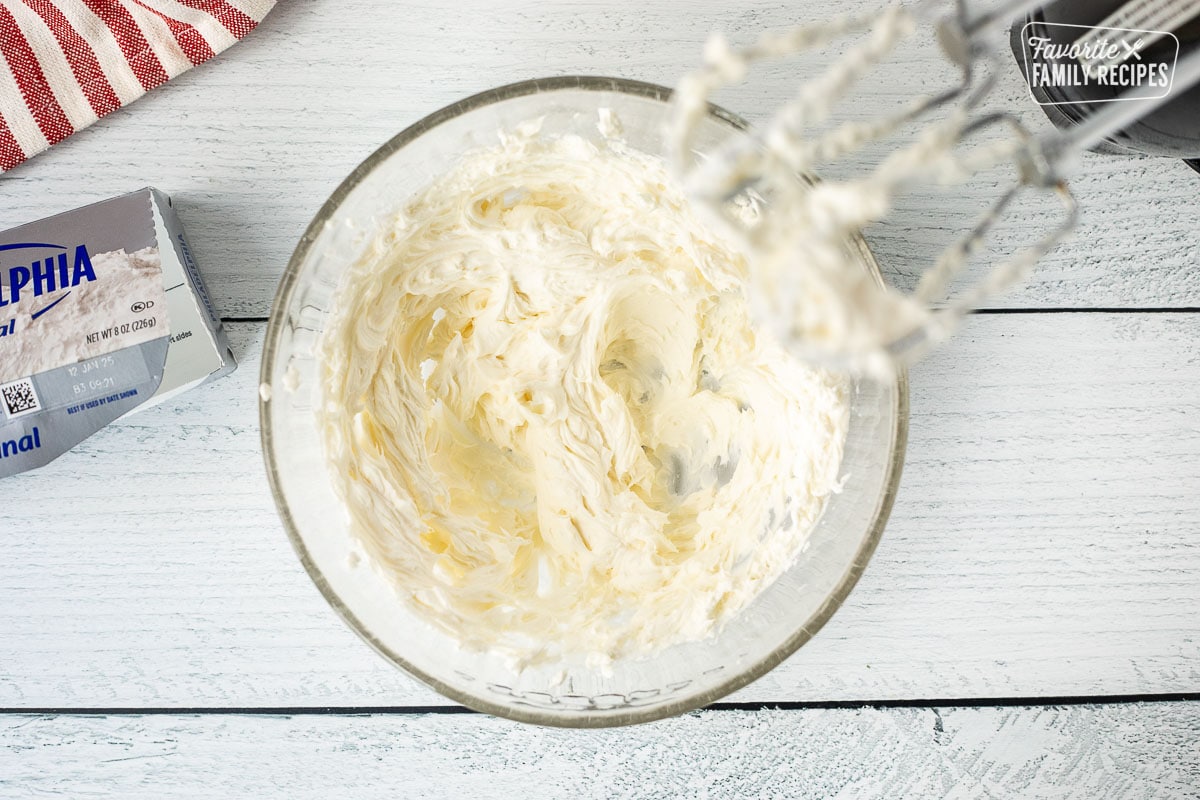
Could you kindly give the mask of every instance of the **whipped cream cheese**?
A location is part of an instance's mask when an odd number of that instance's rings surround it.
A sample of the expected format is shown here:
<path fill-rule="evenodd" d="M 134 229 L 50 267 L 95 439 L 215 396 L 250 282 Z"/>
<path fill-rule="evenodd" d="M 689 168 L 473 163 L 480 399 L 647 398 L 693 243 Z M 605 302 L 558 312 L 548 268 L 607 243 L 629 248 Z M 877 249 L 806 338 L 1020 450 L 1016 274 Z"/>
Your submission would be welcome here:
<path fill-rule="evenodd" d="M 323 372 L 318 416 L 333 480 L 368 560 L 390 576 L 404 599 L 468 647 L 488 648 L 525 662 L 578 655 L 596 662 L 651 654 L 673 643 L 704 638 L 732 618 L 796 559 L 838 478 L 848 420 L 847 387 L 840 377 L 797 361 L 749 322 L 744 257 L 702 223 L 663 163 L 608 138 L 597 144 L 576 136 L 548 137 L 530 125 L 470 154 L 413 200 L 344 280 L 319 348 Z M 599 128 L 608 137 L 619 134 L 619 121 L 604 113 Z"/>
<path fill-rule="evenodd" d="M 950 110 L 897 143 L 884 158 L 843 180 L 805 180 L 823 165 L 855 153 L 866 143 L 895 136 L 928 112 L 929 96 L 916 96 L 902 106 L 871 119 L 835 122 L 822 130 L 851 89 L 918 28 L 921 9 L 894 5 L 864 14 L 845 14 L 783 31 L 767 32 L 747 48 L 733 48 L 719 34 L 708 41 L 702 67 L 682 77 L 673 98 L 674 111 L 667 137 L 673 169 L 705 222 L 735 243 L 750 261 L 749 289 L 755 320 L 793 351 L 813 360 L 830 361 L 882 379 L 894 375 L 897 368 L 912 364 L 951 334 L 959 318 L 1026 274 L 1050 243 L 1032 247 L 996 264 L 981 282 L 950 297 L 950 291 L 995 215 L 979 218 L 979 227 L 948 246 L 924 272 L 914 292 L 902 292 L 879 281 L 846 245 L 868 224 L 885 218 L 897 197 L 915 185 L 958 186 L 987 169 L 1016 160 L 1025 145 L 1016 132 L 1004 129 L 1002 138 L 967 148 L 973 118 L 968 100 L 950 104 Z M 696 135 L 713 93 L 746 80 L 755 64 L 837 42 L 849 36 L 860 37 L 823 71 L 805 80 L 787 103 L 750 136 L 734 137 L 699 159 L 694 157 Z M 957 62 L 966 56 L 942 40 L 950 59 Z M 756 214 L 744 214 L 746 205 L 755 206 Z"/>

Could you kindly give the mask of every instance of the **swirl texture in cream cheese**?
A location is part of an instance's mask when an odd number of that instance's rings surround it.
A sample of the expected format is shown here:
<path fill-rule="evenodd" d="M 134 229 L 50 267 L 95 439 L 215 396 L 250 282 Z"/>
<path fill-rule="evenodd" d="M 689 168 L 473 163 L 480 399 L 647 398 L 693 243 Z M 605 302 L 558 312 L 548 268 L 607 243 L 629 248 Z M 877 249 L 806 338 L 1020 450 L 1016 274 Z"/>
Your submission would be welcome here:
<path fill-rule="evenodd" d="M 466 646 L 494 649 L 526 662 L 580 655 L 596 660 L 644 656 L 675 643 L 704 638 L 733 617 L 797 558 L 830 493 L 837 491 L 848 409 L 843 379 L 800 363 L 752 327 L 747 311 L 744 258 L 702 224 L 662 162 L 614 142 L 539 135 L 532 127 L 469 155 L 412 201 L 369 254 L 346 275 L 320 345 L 323 375 L 320 422 L 333 479 L 368 559 L 392 578 L 404 599 Z"/>

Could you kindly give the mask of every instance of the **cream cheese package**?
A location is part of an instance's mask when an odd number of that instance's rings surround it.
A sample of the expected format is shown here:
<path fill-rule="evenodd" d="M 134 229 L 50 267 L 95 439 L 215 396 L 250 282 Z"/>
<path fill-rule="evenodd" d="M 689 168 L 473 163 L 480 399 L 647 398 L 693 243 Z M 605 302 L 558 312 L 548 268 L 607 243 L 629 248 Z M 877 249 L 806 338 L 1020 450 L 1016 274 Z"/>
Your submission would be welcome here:
<path fill-rule="evenodd" d="M 146 188 L 0 233 L 0 478 L 45 465 L 114 420 L 130 412 L 232 372 L 237 366 L 168 196 L 155 189 Z"/>

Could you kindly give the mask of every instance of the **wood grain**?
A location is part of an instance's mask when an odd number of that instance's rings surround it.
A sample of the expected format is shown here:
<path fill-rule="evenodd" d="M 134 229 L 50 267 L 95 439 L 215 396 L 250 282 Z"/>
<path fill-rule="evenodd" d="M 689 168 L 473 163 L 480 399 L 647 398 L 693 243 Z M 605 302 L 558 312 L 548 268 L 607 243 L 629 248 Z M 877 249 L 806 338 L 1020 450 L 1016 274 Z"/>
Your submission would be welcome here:
<path fill-rule="evenodd" d="M 990 314 L 971 318 L 960 337 L 914 371 L 910 446 L 901 492 L 882 544 L 858 589 L 829 625 L 792 659 L 733 698 L 748 701 L 1025 697 L 1198 691 L 1200 683 L 1200 314 Z M 0 707 L 279 706 L 439 704 L 441 699 L 385 663 L 341 624 L 303 573 L 278 524 L 262 471 L 256 420 L 257 361 L 263 324 L 230 325 L 243 366 L 234 376 L 112 426 L 44 470 L 4 481 L 4 536 L 0 536 Z"/>
<path fill-rule="evenodd" d="M 930 709 L 707 711 L 632 729 L 570 732 L 532 728 L 475 715 L 207 715 L 96 716 L 0 714 L 0 797 L 630 797 L 752 797 L 1157 798 L 1194 796 L 1200 781 L 1200 703 L 1053 707 L 939 708 L 936 699 L 1198 692 L 1200 682 L 1200 315 L 1134 313 L 984 315 L 913 374 L 912 434 L 901 495 L 879 552 L 846 606 L 810 645 L 732 700 L 932 700 Z M 325 606 L 291 553 L 267 492 L 259 451 L 255 390 L 263 324 L 230 326 L 243 366 L 236 376 L 114 425 L 43 471 L 4 481 L 0 515 L 0 708 L 442 706 L 445 701 L 377 658 Z M 439 107 L 497 84 L 554 74 L 608 74 L 668 84 L 693 63 L 711 29 L 745 42 L 756 31 L 824 13 L 828 5 L 758 0 L 507 0 L 410 0 L 287 0 L 247 41 L 0 178 L 0 229 L 152 183 L 174 194 L 219 308 L 229 317 L 265 317 L 287 258 L 312 214 L 350 169 L 390 136 Z M 1197 177 L 1179 162 L 1086 156 L 1071 184 L 1085 207 L 1077 238 L 1045 260 L 1031 280 L 990 304 L 1008 309 L 1200 307 L 1200 229 L 1195 224 Z M 960 192 L 913 196 L 868 234 L 887 275 L 904 287 L 1000 184 L 991 176 Z M 905 50 L 847 106 L 854 119 L 941 84 L 931 47 Z M 722 103 L 760 121 L 819 60 L 769 68 Z M 1045 221 L 1046 207 L 1030 203 L 997 233 L 995 253 L 1019 247 Z M 1008 61 L 994 103 L 1047 128 Z M 846 0 L 845 10 L 872 8 L 877 0 Z"/>
<path fill-rule="evenodd" d="M 280 274 L 305 226 L 337 183 L 378 145 L 425 115 L 467 95 L 508 82 L 557 74 L 605 74 L 671 84 L 696 62 L 708 32 L 721 29 L 740 42 L 762 30 L 820 16 L 829 6 L 761 0 L 649 0 L 632 5 L 626 0 L 460 0 L 452 4 L 422 0 L 397 5 L 386 0 L 291 0 L 279 4 L 257 31 L 214 61 L 171 82 L 3 177 L 0 229 L 153 183 L 174 195 L 221 313 L 234 317 L 265 317 Z M 1179 161 L 1088 156 L 1072 182 L 1085 210 L 1076 241 L 1050 256 L 1029 283 L 989 303 L 1007 307 L 1200 307 L 1200 229 L 1195 224 L 1197 176 Z M 985 180 L 962 190 L 915 196 L 872 232 L 872 242 L 887 274 L 907 287 L 953 232 L 967 228 L 972 211 L 996 193 L 996 180 Z M 844 107 L 846 118 L 859 118 L 945 85 L 946 72 L 931 41 L 902 51 Z M 767 68 L 743 89 L 719 98 L 731 109 L 759 121 L 795 90 L 796 76 L 810 73 L 822 58 Z M 996 103 L 1019 111 L 1036 129 L 1048 126 L 1029 98 L 1013 61 L 1005 58 Z M 1047 207 L 1035 204 L 1022 208 L 996 237 L 997 254 L 1019 247 L 1046 222 Z M 880 0 L 846 0 L 838 9 L 874 9 Z"/>
<path fill-rule="evenodd" d="M 540 729 L 480 716 L 264 716 L 0 717 L 0 794 L 12 800 L 49 796 L 99 797 L 411 798 L 520 797 L 538 800 L 553 798 L 706 798 L 712 800 L 758 797 L 817 798 L 1067 798 L 1119 800 L 1190 797 L 1200 782 L 1200 704 L 1160 703 L 1090 707 L 762 711 L 709 711 L 629 729 L 587 732 Z"/>

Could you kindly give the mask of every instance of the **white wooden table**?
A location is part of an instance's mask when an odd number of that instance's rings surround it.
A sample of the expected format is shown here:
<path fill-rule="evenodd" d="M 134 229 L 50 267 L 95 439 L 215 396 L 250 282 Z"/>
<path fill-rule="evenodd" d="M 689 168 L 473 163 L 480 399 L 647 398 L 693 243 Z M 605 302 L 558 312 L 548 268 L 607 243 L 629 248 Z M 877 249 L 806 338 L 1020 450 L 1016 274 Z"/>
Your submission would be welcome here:
<path fill-rule="evenodd" d="M 0 229 L 151 183 L 173 194 L 243 365 L 237 375 L 110 427 L 46 469 L 2 482 L 0 495 L 0 797 L 665 797 L 1186 797 L 1200 793 L 1200 178 L 1177 161 L 1087 157 L 1073 185 L 1085 208 L 1080 232 L 1027 282 L 970 319 L 959 337 L 913 371 L 910 445 L 901 492 L 880 549 L 851 599 L 814 641 L 774 672 L 712 709 L 633 729 L 587 732 L 543 730 L 463 712 L 379 659 L 335 617 L 302 571 L 277 521 L 261 467 L 255 393 L 260 348 L 275 284 L 302 229 L 334 185 L 379 143 L 432 110 L 491 85 L 552 74 L 609 74 L 671 84 L 714 28 L 744 39 L 753 31 L 822 13 L 825 3 L 622 0 L 285 0 L 245 42 L 0 179 Z M 919 200 L 869 236 L 886 272 L 904 284 L 979 192 Z M 929 84 L 933 55 L 908 55 L 865 90 L 882 103 Z M 786 95 L 788 74 L 777 69 L 728 104 L 758 119 Z M 1000 98 L 1041 126 L 1014 69 L 1001 80 Z M 1017 243 L 1020 224 L 999 237 Z"/>

